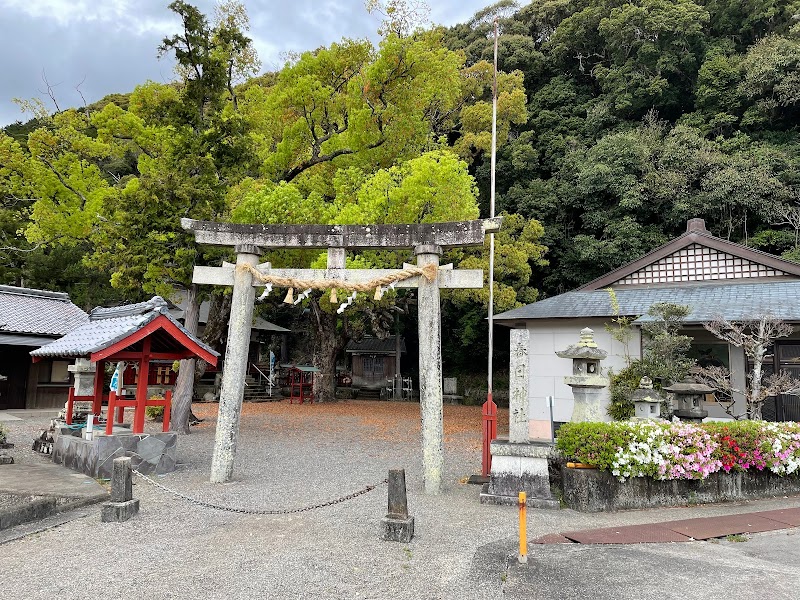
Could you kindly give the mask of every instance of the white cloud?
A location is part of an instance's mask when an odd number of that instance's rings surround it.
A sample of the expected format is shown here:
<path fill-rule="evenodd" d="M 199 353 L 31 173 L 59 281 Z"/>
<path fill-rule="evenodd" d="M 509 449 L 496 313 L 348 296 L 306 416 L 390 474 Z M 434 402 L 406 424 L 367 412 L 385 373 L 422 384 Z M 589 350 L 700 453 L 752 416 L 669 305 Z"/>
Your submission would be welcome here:
<path fill-rule="evenodd" d="M 62 107 L 80 104 L 81 100 L 73 88 L 85 79 L 81 87 L 89 103 L 113 92 L 125 93 L 147 80 L 166 81 L 172 78 L 172 60 L 156 61 L 157 48 L 163 38 L 177 32 L 180 26 L 179 18 L 166 8 L 169 0 L 0 0 L 0 55 L 18 57 L 3 64 L 3 76 L 0 80 L 0 126 L 24 117 L 10 100 L 15 97 L 28 98 L 41 96 L 43 70 L 52 83 L 62 82 L 56 89 Z M 375 41 L 380 19 L 367 14 L 362 0 L 244 0 L 253 26 L 250 33 L 265 69 L 279 69 L 283 64 L 283 54 L 288 51 L 300 52 L 328 45 L 343 38 L 369 38 Z M 461 23 L 492 0 L 428 0 L 433 8 L 433 20 L 447 24 Z M 212 19 L 214 0 L 188 0 Z"/>
<path fill-rule="evenodd" d="M 42 22 L 43 27 L 48 22 L 59 27 L 78 26 L 82 24 L 96 24 L 107 27 L 109 31 L 123 31 L 127 34 L 142 35 L 153 32 L 165 35 L 174 29 L 177 20 L 166 8 L 166 2 L 150 0 L 139 2 L 126 0 L 5 0 L 7 8 L 20 14 Z M 146 8 L 153 10 L 153 14 L 147 14 Z"/>
<path fill-rule="evenodd" d="M 33 18 L 54 20 L 61 25 L 69 25 L 77 22 L 94 21 L 114 21 L 122 18 L 130 11 L 132 6 L 130 0 L 104 0 L 100 2 L 92 0 L 6 0 L 7 8 L 18 11 Z"/>

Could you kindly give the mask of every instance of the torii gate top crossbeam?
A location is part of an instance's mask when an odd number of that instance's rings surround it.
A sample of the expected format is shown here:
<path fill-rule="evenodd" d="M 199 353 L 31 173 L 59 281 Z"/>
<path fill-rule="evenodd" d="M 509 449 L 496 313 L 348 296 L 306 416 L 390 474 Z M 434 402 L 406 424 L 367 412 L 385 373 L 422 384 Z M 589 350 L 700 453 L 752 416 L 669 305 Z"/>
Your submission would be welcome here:
<path fill-rule="evenodd" d="M 196 242 L 202 244 L 229 246 L 257 246 L 264 249 L 275 248 L 304 248 L 308 249 L 341 248 L 379 249 L 394 248 L 410 248 L 430 244 L 445 247 L 456 247 L 482 245 L 486 234 L 499 231 L 502 218 L 497 217 L 490 219 L 444 223 L 385 225 L 251 225 L 211 222 L 182 218 L 181 225 L 185 230 L 194 232 Z"/>

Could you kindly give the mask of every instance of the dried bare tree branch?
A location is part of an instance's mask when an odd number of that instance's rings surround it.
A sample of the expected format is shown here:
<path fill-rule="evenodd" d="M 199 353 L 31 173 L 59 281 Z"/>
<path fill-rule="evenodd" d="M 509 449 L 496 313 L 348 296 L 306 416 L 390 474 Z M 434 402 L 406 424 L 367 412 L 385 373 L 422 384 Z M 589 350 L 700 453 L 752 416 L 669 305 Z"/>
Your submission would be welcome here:
<path fill-rule="evenodd" d="M 75 86 L 76 93 L 77 92 L 81 98 L 87 122 L 88 123 L 90 119 L 90 114 L 88 106 L 85 98 L 81 90 L 80 91 L 80 87 L 85 81 L 87 76 L 83 76 L 85 77 Z"/>
<path fill-rule="evenodd" d="M 785 373 L 779 373 L 763 380 L 763 365 L 768 351 L 775 339 L 786 337 L 792 333 L 793 329 L 790 325 L 769 315 L 764 315 L 757 319 L 735 322 L 720 318 L 704 324 L 705 328 L 719 338 L 738 348 L 742 348 L 746 356 L 754 365 L 748 377 L 748 385 L 744 393 L 747 419 L 761 419 L 763 404 L 767 398 L 800 387 L 800 381 L 795 380 Z M 725 385 L 721 378 L 718 385 Z M 720 377 L 720 373 L 714 373 L 715 376 Z"/>
<path fill-rule="evenodd" d="M 56 98 L 54 90 L 54 85 L 51 85 L 48 80 L 44 69 L 42 69 L 41 77 L 46 87 L 46 90 L 38 90 L 42 93 L 48 95 L 55 106 L 57 112 L 62 112 Z M 59 86 L 60 84 L 54 84 Z"/>

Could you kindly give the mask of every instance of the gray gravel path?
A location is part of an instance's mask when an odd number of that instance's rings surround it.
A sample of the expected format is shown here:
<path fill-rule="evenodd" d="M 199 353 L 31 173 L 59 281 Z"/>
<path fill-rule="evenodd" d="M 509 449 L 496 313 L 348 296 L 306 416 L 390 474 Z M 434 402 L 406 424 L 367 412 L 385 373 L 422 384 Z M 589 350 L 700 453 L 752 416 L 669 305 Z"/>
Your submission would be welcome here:
<path fill-rule="evenodd" d="M 409 404 L 407 416 L 386 408 L 386 403 L 355 402 L 353 415 L 321 407 L 271 407 L 268 415 L 247 407 L 243 415 L 234 482 L 223 485 L 208 484 L 214 429 L 213 419 L 179 442 L 180 470 L 158 481 L 183 493 L 220 503 L 253 508 L 294 508 L 338 497 L 385 478 L 388 468 L 406 468 L 410 510 L 416 521 L 416 536 L 409 545 L 380 541 L 379 522 L 386 510 L 386 486 L 356 499 L 316 511 L 285 516 L 250 516 L 193 507 L 137 480 L 133 494 L 141 500 L 141 515 L 124 524 L 100 523 L 99 510 L 49 530 L 0 545 L 0 587 L 3 597 L 24 599 L 81 598 L 451 598 L 500 598 L 518 578 L 510 581 L 505 556 L 515 548 L 517 513 L 514 507 L 481 506 L 478 501 L 478 487 L 459 483 L 479 468 L 478 432 L 448 434 L 445 446 L 445 492 L 436 498 L 423 495 L 417 408 Z M 529 510 L 529 539 L 563 530 L 660 521 L 798 505 L 796 500 L 778 500 L 751 505 L 743 504 L 592 515 L 571 512 Z M 25 420 L 8 423 L 18 462 L 47 460 L 29 451 L 29 440 L 44 423 Z M 446 419 L 456 411 L 473 410 L 479 424 L 480 408 L 446 407 Z"/>

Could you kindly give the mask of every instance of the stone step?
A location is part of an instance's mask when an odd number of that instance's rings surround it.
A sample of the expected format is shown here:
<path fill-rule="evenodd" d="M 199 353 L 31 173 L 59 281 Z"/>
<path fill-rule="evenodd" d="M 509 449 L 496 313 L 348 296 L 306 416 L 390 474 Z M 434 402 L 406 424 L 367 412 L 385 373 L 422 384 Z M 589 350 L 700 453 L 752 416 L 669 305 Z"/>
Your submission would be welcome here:
<path fill-rule="evenodd" d="M 271 402 L 283 400 L 282 396 L 278 395 L 269 396 L 268 394 L 263 395 L 245 396 L 242 401 L 249 402 Z"/>

